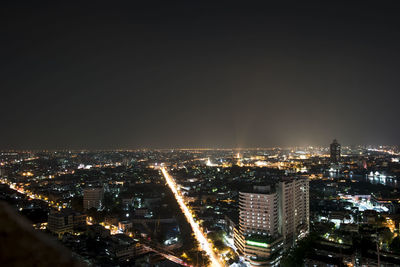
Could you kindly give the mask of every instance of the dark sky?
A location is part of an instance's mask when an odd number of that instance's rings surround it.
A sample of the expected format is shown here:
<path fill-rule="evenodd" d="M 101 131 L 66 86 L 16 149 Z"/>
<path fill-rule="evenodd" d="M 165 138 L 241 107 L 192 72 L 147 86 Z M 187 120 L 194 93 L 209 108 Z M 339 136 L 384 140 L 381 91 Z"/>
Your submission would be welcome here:
<path fill-rule="evenodd" d="M 399 118 L 400 80 L 400 10 L 392 2 L 376 1 L 328 1 L 304 2 L 294 5 L 287 1 L 279 5 L 248 1 L 125 1 L 82 1 L 78 5 L 68 1 L 8 1 L 1 1 L 0 113 L 0 149 L 121 148 L 222 147 L 265 147 L 277 145 L 328 145 L 334 137 L 344 144 L 399 144 L 400 128 Z"/>

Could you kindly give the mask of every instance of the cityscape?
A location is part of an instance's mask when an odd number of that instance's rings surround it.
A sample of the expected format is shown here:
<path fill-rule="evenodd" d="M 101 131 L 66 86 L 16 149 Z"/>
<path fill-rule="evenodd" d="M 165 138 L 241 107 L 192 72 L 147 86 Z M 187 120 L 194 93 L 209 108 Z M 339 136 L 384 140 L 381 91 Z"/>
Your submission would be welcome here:
<path fill-rule="evenodd" d="M 322 1 L 151 0 L 145 1 L 20 1 L 2 0 L 0 4 L 1 20 L 0 85 L 0 266 L 11 267 L 383 267 L 400 267 L 400 89 L 400 6 L 396 1 L 348 0 Z"/>
<path fill-rule="evenodd" d="M 399 210 L 400 206 L 399 180 L 400 166 L 400 149 L 394 146 L 342 146 L 336 139 L 327 147 L 262 148 L 248 149 L 176 149 L 154 150 L 4 152 L 0 156 L 1 172 L 1 200 L 11 206 L 13 211 L 28 220 L 36 231 L 70 250 L 71 261 L 92 266 L 298 266 L 304 264 L 308 266 L 392 266 L 400 264 Z M 16 228 L 25 226 L 16 224 Z M 7 260 L 19 260 L 11 257 Z"/>

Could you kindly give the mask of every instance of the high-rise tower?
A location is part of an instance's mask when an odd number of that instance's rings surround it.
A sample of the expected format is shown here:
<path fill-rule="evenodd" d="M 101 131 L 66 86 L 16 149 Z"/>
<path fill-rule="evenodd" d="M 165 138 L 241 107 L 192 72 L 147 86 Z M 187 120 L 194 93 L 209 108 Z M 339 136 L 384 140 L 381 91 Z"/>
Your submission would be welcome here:
<path fill-rule="evenodd" d="M 244 256 L 251 266 L 278 266 L 282 256 L 283 238 L 279 235 L 278 212 L 278 197 L 274 189 L 272 191 L 270 186 L 254 186 L 252 190 L 239 192 L 239 228 L 235 230 L 235 245 L 239 253 Z"/>
<path fill-rule="evenodd" d="M 339 163 L 341 158 L 341 146 L 335 138 L 332 143 L 330 145 L 330 159 L 331 163 Z"/>
<path fill-rule="evenodd" d="M 273 187 L 267 186 L 254 186 L 252 190 L 239 192 L 239 227 L 235 229 L 235 245 L 238 250 L 252 266 L 279 266 L 282 255 L 284 244 L 291 246 L 299 239 L 305 236 L 309 231 L 309 181 L 305 178 L 288 177 L 283 179 Z"/>
<path fill-rule="evenodd" d="M 298 178 L 296 179 L 283 179 L 277 186 L 277 191 L 279 198 L 278 205 L 279 203 L 279 218 L 280 232 L 284 238 L 287 244 L 294 244 L 296 240 L 305 236 L 309 231 L 309 182 L 307 178 Z"/>

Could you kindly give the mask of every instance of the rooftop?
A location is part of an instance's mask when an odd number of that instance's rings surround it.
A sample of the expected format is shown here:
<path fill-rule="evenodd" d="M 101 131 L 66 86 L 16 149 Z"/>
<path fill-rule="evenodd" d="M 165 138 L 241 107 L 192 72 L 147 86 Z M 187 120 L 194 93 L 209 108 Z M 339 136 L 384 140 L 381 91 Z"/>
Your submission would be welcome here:
<path fill-rule="evenodd" d="M 87 265 L 72 258 L 72 253 L 54 240 L 39 232 L 34 230 L 30 222 L 16 213 L 9 205 L 4 202 L 0 202 L 0 234 L 2 242 L 0 242 L 0 258 L 5 266 L 23 266 L 27 267 L 32 266 L 41 266 L 45 267 L 50 266 L 72 267 L 79 266 L 85 266 Z"/>

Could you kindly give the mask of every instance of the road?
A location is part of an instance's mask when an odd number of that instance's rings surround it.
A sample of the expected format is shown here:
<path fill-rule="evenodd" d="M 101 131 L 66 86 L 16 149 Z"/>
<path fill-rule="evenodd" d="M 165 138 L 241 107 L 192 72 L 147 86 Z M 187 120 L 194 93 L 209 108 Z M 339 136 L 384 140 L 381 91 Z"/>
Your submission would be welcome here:
<path fill-rule="evenodd" d="M 150 250 L 157 253 L 167 259 L 181 265 L 186 266 L 191 266 L 183 260 L 177 256 L 171 251 L 162 247 L 160 244 L 150 241 L 143 239 L 139 239 L 139 243 L 141 244 L 149 250 Z"/>
<path fill-rule="evenodd" d="M 147 249 L 157 253 L 161 255 L 167 259 L 181 265 L 186 266 L 190 266 L 190 265 L 167 249 L 162 248 L 162 246 L 150 241 L 146 241 L 142 239 L 138 242 L 147 248 Z M 47 203 L 51 206 L 57 208 L 63 208 L 59 206 L 51 204 L 50 202 L 42 198 L 37 198 L 35 194 L 26 191 L 22 188 L 18 189 L 11 183 L 4 179 L 0 179 L 0 183 L 8 185 L 10 189 L 16 190 L 17 191 L 22 194 L 26 195 L 29 197 L 33 199 L 39 199 Z M 117 229 L 117 226 L 113 225 L 106 225 L 103 223 L 99 224 L 104 228 L 112 230 L 113 229 Z M 87 224 L 89 225 L 93 224 L 87 220 Z"/>
<path fill-rule="evenodd" d="M 185 203 L 182 196 L 179 192 L 176 184 L 173 178 L 170 176 L 165 167 L 161 167 L 162 174 L 165 178 L 167 183 L 174 195 L 180 207 L 188 222 L 191 226 L 195 236 L 200 245 L 201 248 L 206 252 L 209 257 L 212 267 L 218 267 L 225 266 L 220 261 L 218 257 L 212 248 L 213 248 L 212 244 L 209 242 L 197 223 L 193 220 L 193 215 L 188 208 Z"/>

